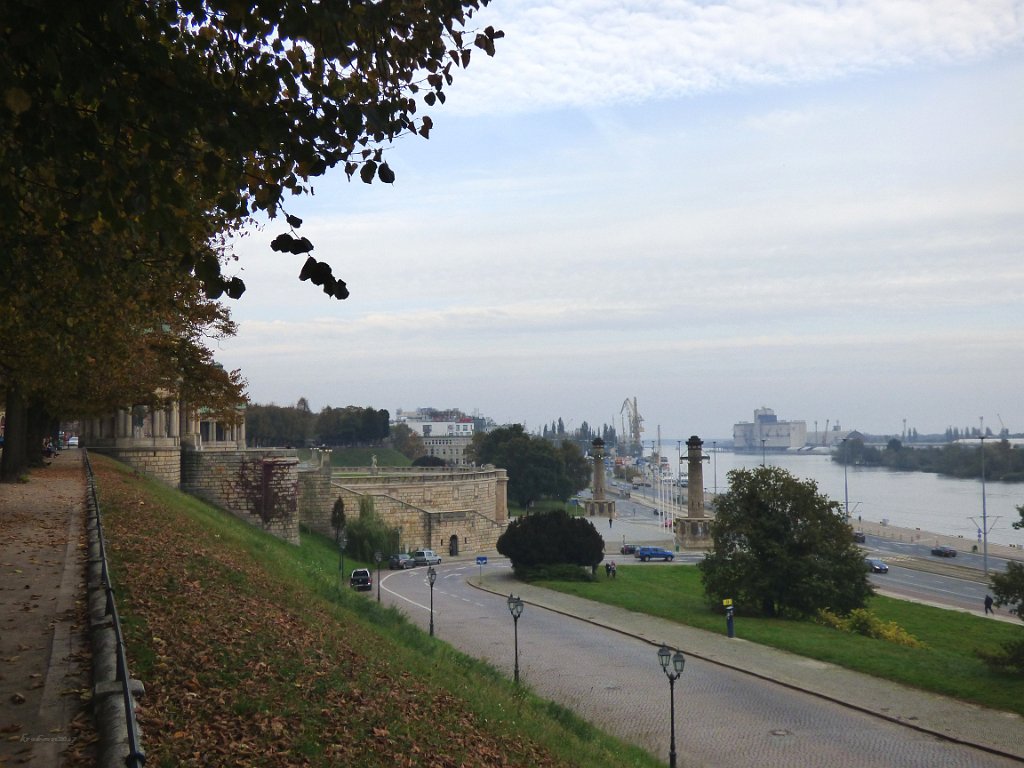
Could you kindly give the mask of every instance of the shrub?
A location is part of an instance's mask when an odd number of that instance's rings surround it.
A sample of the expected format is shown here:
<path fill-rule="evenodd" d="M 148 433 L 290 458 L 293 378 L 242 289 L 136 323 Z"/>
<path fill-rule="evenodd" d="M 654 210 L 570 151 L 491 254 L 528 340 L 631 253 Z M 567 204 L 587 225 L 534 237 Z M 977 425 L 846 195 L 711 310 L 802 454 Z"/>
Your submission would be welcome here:
<path fill-rule="evenodd" d="M 818 612 L 816 621 L 820 624 L 836 629 L 914 648 L 924 647 L 920 641 L 893 621 L 884 621 L 866 609 L 854 609 L 845 618 L 825 609 Z"/>
<path fill-rule="evenodd" d="M 604 544 L 602 536 L 587 519 L 571 517 L 563 511 L 554 511 L 542 514 L 531 514 L 518 517 L 510 522 L 505 532 L 499 537 L 496 547 L 499 553 L 509 558 L 515 568 L 561 563 L 568 563 L 580 566 L 595 566 L 602 560 Z"/>
<path fill-rule="evenodd" d="M 1002 644 L 999 651 L 994 652 L 976 651 L 976 655 L 985 662 L 990 669 L 999 673 L 1017 676 L 1024 676 L 1024 638 L 1019 638 Z"/>

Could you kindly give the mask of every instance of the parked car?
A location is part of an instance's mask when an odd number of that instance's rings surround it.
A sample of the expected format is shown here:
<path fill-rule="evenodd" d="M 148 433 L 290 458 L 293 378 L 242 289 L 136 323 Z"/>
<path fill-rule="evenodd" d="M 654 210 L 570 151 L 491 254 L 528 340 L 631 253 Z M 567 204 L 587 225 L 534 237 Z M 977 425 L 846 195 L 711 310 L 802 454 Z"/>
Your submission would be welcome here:
<path fill-rule="evenodd" d="M 620 553 L 624 555 L 634 554 L 637 549 L 637 545 L 633 544 L 623 544 L 620 549 Z"/>
<path fill-rule="evenodd" d="M 882 560 L 875 558 L 865 558 L 865 564 L 868 570 L 874 573 L 888 573 L 889 568 Z"/>
<path fill-rule="evenodd" d="M 422 550 L 415 550 L 409 554 L 415 566 L 424 565 L 437 565 L 441 563 L 441 557 L 437 555 L 433 550 L 426 549 Z"/>
<path fill-rule="evenodd" d="M 865 533 L 862 531 L 853 531 L 853 541 L 856 543 L 865 543 L 866 539 Z"/>
<path fill-rule="evenodd" d="M 666 561 L 670 561 L 674 559 L 674 553 L 665 549 L 657 547 L 640 547 L 635 550 L 634 556 L 643 562 L 654 559 L 660 559 Z"/>
<path fill-rule="evenodd" d="M 358 591 L 372 591 L 372 576 L 368 569 L 362 568 L 353 570 L 350 577 L 350 587 Z"/>
<path fill-rule="evenodd" d="M 937 546 L 931 550 L 931 555 L 942 557 L 955 557 L 957 554 L 956 550 L 951 547 L 945 546 Z"/>
<path fill-rule="evenodd" d="M 392 570 L 397 570 L 411 568 L 415 565 L 410 555 L 403 553 L 396 553 L 389 556 L 388 567 Z"/>

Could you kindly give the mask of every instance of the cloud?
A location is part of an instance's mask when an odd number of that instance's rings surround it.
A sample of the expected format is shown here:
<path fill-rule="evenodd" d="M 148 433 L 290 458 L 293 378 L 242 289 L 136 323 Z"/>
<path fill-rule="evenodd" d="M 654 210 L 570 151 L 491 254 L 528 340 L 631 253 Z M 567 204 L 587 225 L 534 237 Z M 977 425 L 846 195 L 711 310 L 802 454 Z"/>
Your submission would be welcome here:
<path fill-rule="evenodd" d="M 1014 0 L 941 0 L 867 0 L 863 2 L 788 2 L 781 0 L 710 2 L 580 0 L 560 3 L 519 0 L 513 3 L 495 3 L 477 15 L 476 21 L 505 31 L 493 59 L 477 55 L 467 72 L 460 73 L 450 101 L 455 112 L 527 112 L 565 107 L 590 108 L 603 105 L 692 95 L 751 85 L 812 82 L 907 66 L 924 66 L 976 59 L 1021 45 L 1024 33 L 1020 4 Z"/>

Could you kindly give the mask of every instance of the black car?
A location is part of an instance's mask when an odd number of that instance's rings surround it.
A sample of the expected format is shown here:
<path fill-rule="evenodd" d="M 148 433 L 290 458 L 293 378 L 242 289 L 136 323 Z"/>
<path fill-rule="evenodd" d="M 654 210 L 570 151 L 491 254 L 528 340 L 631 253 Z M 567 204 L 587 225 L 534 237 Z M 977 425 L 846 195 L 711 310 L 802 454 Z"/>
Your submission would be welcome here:
<path fill-rule="evenodd" d="M 637 545 L 633 544 L 623 544 L 620 549 L 620 553 L 624 555 L 634 554 L 637 549 Z"/>
<path fill-rule="evenodd" d="M 942 557 L 955 557 L 957 554 L 956 550 L 951 547 L 945 546 L 937 546 L 931 550 L 931 555 Z"/>
<path fill-rule="evenodd" d="M 414 567 L 415 563 L 409 555 L 405 553 L 398 553 L 390 555 L 388 565 L 389 569 L 394 570 L 405 569 Z"/>
<path fill-rule="evenodd" d="M 866 569 L 873 573 L 888 573 L 889 568 L 882 560 L 875 558 L 865 558 Z"/>
<path fill-rule="evenodd" d="M 853 531 L 853 541 L 856 543 L 865 543 L 866 539 L 865 533 L 862 531 Z"/>

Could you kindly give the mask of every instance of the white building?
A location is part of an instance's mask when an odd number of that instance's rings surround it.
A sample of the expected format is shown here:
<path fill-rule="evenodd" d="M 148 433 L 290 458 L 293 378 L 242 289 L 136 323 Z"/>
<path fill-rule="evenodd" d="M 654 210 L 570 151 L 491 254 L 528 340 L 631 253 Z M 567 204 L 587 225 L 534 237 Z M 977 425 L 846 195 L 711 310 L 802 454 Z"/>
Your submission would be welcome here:
<path fill-rule="evenodd" d="M 421 437 L 428 455 L 439 458 L 452 465 L 461 465 L 467 463 L 465 455 L 474 435 L 474 421 L 470 417 L 453 421 L 430 421 L 407 418 L 402 422 Z"/>
<path fill-rule="evenodd" d="M 777 451 L 803 448 L 807 441 L 807 430 L 805 421 L 780 421 L 772 409 L 764 407 L 754 410 L 754 422 L 741 422 L 734 425 L 733 433 L 734 449 L 738 451 Z"/>

